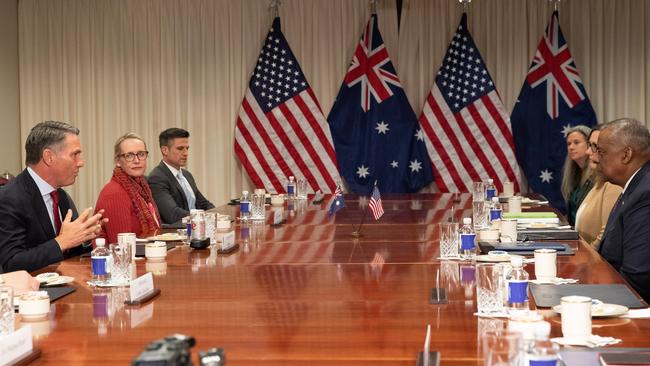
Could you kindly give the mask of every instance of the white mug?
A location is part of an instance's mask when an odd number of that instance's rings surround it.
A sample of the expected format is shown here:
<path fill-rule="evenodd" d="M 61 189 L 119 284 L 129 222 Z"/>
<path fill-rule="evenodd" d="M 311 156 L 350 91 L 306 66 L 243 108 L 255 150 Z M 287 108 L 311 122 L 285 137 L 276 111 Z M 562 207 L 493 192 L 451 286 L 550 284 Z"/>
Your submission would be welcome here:
<path fill-rule="evenodd" d="M 521 207 L 522 201 L 522 197 L 520 196 L 513 196 L 508 198 L 508 212 L 511 213 L 520 213 L 522 212 Z"/>
<path fill-rule="evenodd" d="M 591 315 L 592 299 L 584 296 L 566 296 L 561 298 L 561 324 L 563 336 L 566 341 L 570 343 L 579 343 L 588 340 L 591 335 L 592 329 Z"/>
<path fill-rule="evenodd" d="M 510 197 L 514 196 L 514 183 L 512 182 L 507 181 L 503 183 L 503 189 L 502 196 L 505 197 Z"/>
<path fill-rule="evenodd" d="M 556 263 L 557 255 L 557 251 L 554 249 L 536 249 L 534 252 L 535 270 L 535 274 L 536 278 L 540 281 L 549 282 L 555 279 L 557 275 L 557 267 Z"/>
<path fill-rule="evenodd" d="M 517 242 L 517 219 L 502 219 L 501 222 L 501 234 L 500 236 L 501 242 Z"/>

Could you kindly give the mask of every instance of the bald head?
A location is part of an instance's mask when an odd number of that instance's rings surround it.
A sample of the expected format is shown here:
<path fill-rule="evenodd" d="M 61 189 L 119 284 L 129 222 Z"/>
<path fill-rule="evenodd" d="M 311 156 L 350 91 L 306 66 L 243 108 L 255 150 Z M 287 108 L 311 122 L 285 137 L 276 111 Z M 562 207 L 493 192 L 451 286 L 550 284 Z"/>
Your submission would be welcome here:
<path fill-rule="evenodd" d="M 605 124 L 601 128 L 598 144 L 598 169 L 608 181 L 623 187 L 634 173 L 650 159 L 650 133 L 647 127 L 639 121 L 631 118 L 621 118 Z"/>

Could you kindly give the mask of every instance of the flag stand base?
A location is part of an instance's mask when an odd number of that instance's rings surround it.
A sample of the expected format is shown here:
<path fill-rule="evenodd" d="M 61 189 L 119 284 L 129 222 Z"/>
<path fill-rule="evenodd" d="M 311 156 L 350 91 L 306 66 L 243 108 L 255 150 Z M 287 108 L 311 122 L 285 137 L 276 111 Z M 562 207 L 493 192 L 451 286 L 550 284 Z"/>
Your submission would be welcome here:
<path fill-rule="evenodd" d="M 358 238 L 363 236 L 361 232 L 357 231 L 353 231 L 351 234 L 353 237 Z"/>

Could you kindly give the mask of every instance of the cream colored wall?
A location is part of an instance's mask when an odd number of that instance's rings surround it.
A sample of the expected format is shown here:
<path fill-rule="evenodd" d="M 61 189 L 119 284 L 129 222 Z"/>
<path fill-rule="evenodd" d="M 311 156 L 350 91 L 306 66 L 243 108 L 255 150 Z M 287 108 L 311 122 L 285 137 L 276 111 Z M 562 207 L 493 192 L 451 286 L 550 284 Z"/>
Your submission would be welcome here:
<path fill-rule="evenodd" d="M 18 0 L 0 0 L 0 174 L 6 170 L 15 175 L 20 171 L 22 166 L 21 149 L 19 103 L 18 35 L 18 18 L 17 14 Z"/>

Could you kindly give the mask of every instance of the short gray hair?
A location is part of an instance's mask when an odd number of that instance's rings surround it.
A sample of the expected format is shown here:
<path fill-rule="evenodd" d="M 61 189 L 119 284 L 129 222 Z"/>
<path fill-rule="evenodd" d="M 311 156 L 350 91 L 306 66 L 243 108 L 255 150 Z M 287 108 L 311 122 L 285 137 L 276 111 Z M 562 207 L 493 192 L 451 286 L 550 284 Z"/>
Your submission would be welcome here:
<path fill-rule="evenodd" d="M 79 129 L 65 122 L 53 121 L 45 121 L 39 123 L 32 128 L 26 140 L 25 144 L 26 158 L 25 163 L 29 166 L 37 164 L 41 160 L 44 150 L 48 148 L 59 148 L 62 143 L 65 139 L 67 134 L 72 134 L 79 135 Z"/>
<path fill-rule="evenodd" d="M 611 130 L 611 133 L 623 147 L 630 147 L 633 151 L 645 154 L 650 154 L 650 132 L 647 127 L 641 122 L 632 118 L 620 118 L 605 124 L 600 131 Z"/>

